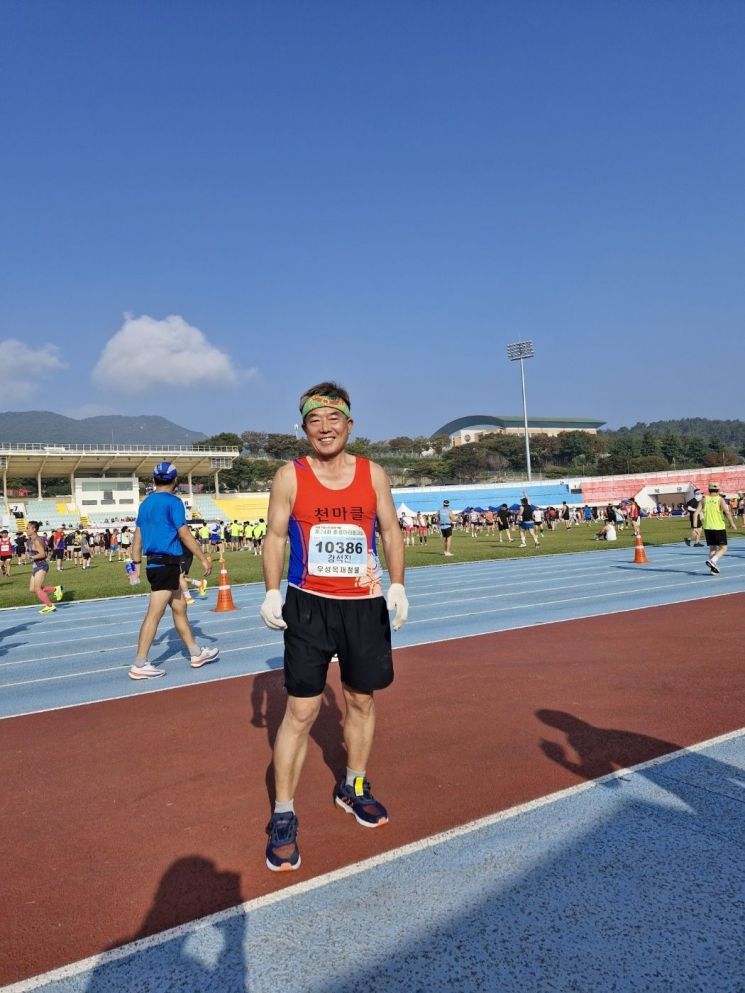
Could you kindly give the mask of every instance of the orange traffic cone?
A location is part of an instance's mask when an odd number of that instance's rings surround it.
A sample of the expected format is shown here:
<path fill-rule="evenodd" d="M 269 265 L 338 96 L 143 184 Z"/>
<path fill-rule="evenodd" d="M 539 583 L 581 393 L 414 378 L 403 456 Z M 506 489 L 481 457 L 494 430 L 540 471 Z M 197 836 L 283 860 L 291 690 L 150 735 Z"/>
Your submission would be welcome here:
<path fill-rule="evenodd" d="M 640 534 L 635 537 L 635 552 L 633 562 L 633 564 L 648 564 L 649 561 Z"/>
<path fill-rule="evenodd" d="M 235 606 L 233 601 L 229 579 L 224 559 L 221 558 L 217 602 L 215 607 L 212 612 L 226 612 L 240 609 Z"/>

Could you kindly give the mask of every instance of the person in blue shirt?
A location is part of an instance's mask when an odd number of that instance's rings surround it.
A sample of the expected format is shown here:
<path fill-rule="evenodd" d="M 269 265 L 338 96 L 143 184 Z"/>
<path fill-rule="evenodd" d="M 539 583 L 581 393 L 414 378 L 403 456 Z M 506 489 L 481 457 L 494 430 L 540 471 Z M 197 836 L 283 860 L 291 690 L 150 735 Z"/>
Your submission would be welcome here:
<path fill-rule="evenodd" d="M 155 678 L 165 675 L 165 671 L 148 662 L 148 654 L 167 606 L 171 607 L 174 625 L 189 653 L 191 668 L 198 668 L 217 659 L 219 649 L 200 648 L 195 642 L 187 617 L 186 603 L 180 588 L 180 562 L 185 549 L 200 560 L 205 578 L 211 572 L 212 562 L 202 551 L 186 523 L 184 504 L 174 493 L 178 483 L 178 471 L 173 463 L 165 461 L 155 465 L 153 474 L 154 490 L 141 504 L 137 518 L 132 550 L 135 582 L 139 581 L 142 555 L 147 557 L 146 576 L 151 588 L 148 609 L 140 630 L 135 661 L 128 671 L 129 677 L 136 680 Z"/>

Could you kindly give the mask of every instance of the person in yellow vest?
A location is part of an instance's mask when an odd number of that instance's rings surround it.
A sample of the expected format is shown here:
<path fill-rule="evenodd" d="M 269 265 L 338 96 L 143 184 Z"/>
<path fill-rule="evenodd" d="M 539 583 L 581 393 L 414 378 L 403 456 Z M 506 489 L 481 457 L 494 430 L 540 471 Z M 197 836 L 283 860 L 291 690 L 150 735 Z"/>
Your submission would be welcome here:
<path fill-rule="evenodd" d="M 243 534 L 243 525 L 234 519 L 234 520 L 230 526 L 230 547 L 232 551 L 236 551 L 240 550 Z"/>
<path fill-rule="evenodd" d="M 205 521 L 198 530 L 198 537 L 201 545 L 202 551 L 206 554 L 209 548 L 210 542 L 210 530 Z"/>
<path fill-rule="evenodd" d="M 258 522 L 254 525 L 253 532 L 254 554 L 258 556 L 262 556 L 264 540 L 267 532 L 267 526 L 264 519 L 260 518 Z"/>
<path fill-rule="evenodd" d="M 706 561 L 707 566 L 712 574 L 718 575 L 720 571 L 718 564 L 727 549 L 727 521 L 733 530 L 737 530 L 737 526 L 734 521 L 729 506 L 719 492 L 719 484 L 715 481 L 710 481 L 708 488 L 708 495 L 704 497 L 701 515 L 704 532 L 709 551 L 709 557 Z"/>
<path fill-rule="evenodd" d="M 251 550 L 253 542 L 253 523 L 249 521 L 244 523 L 243 528 L 243 548 L 248 551 Z"/>

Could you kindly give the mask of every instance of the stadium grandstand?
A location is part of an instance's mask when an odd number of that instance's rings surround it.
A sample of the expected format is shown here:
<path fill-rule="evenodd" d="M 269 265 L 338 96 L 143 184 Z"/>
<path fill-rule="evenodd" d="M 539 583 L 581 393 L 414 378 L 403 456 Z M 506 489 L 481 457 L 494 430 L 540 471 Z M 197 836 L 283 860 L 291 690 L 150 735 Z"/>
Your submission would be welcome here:
<path fill-rule="evenodd" d="M 231 466 L 240 453 L 237 448 L 215 446 L 200 448 L 192 446 L 50 445 L 29 443 L 24 444 L 0 444 L 0 469 L 2 473 L 2 506 L 0 510 L 3 525 L 13 530 L 24 529 L 26 521 L 35 519 L 52 526 L 81 523 L 93 526 L 106 522 L 130 520 L 136 516 L 140 501 L 140 478 L 149 483 L 153 465 L 162 460 L 172 461 L 177 465 L 184 490 L 180 493 L 191 517 L 199 516 L 193 510 L 200 499 L 213 511 L 213 498 L 197 496 L 193 482 L 195 477 L 212 477 L 216 495 L 220 493 L 219 472 Z M 70 494 L 46 499 L 43 490 L 44 480 L 70 478 Z M 9 481 L 31 479 L 36 481 L 36 495 L 10 493 Z"/>
<path fill-rule="evenodd" d="M 603 506 L 610 502 L 616 504 L 634 497 L 646 512 L 652 510 L 657 504 L 680 505 L 686 501 L 696 487 L 705 492 L 711 479 L 718 481 L 722 494 L 730 497 L 745 492 L 745 466 L 737 466 L 616 476 L 574 478 L 561 481 L 521 482 L 488 485 L 480 484 L 457 486 L 393 488 L 392 493 L 399 515 L 403 508 L 416 512 L 432 513 L 439 509 L 444 499 L 449 500 L 451 509 L 458 512 L 468 508 L 485 509 L 494 508 L 504 503 L 513 508 L 526 495 L 534 505 L 544 508 L 551 506 L 558 507 L 564 502 L 571 506 Z"/>

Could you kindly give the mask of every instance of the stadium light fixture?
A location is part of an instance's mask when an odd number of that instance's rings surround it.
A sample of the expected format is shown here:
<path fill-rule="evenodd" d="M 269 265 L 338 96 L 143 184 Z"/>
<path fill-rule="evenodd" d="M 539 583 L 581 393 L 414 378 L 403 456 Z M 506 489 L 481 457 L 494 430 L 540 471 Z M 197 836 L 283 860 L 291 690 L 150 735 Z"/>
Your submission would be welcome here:
<path fill-rule="evenodd" d="M 531 341 L 523 341 L 507 345 L 507 356 L 510 361 L 519 361 L 520 365 L 524 421 L 527 477 L 528 483 L 532 480 L 528 425 L 524 367 L 524 360 L 534 357 L 533 345 Z"/>

